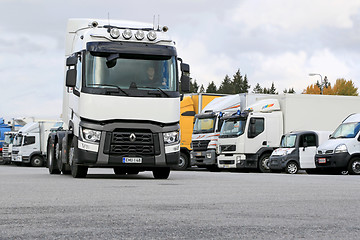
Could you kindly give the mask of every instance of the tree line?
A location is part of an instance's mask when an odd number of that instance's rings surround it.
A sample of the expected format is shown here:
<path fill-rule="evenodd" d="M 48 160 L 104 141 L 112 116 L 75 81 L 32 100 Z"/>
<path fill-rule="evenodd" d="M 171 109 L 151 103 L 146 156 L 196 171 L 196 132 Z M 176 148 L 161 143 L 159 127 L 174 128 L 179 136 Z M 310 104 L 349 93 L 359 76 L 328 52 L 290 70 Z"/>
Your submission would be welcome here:
<path fill-rule="evenodd" d="M 206 90 L 202 83 L 200 87 L 196 80 L 190 79 L 190 93 L 209 93 L 226 94 L 249 93 L 249 90 L 251 93 L 274 94 L 278 94 L 278 92 L 273 81 L 270 87 L 263 87 L 258 83 L 250 90 L 251 86 L 249 83 L 246 73 L 243 77 L 240 71 L 240 69 L 238 69 L 231 79 L 227 74 L 222 81 L 219 87 L 213 81 L 207 84 Z M 323 88 L 323 95 L 343 95 L 358 96 L 358 88 L 356 88 L 352 80 L 347 81 L 346 79 L 342 78 L 336 80 L 336 81 L 333 87 L 327 79 L 321 84 L 318 82 L 309 86 L 303 90 L 302 94 L 321 94 L 321 88 Z M 293 87 L 283 90 L 283 93 L 296 93 Z"/>

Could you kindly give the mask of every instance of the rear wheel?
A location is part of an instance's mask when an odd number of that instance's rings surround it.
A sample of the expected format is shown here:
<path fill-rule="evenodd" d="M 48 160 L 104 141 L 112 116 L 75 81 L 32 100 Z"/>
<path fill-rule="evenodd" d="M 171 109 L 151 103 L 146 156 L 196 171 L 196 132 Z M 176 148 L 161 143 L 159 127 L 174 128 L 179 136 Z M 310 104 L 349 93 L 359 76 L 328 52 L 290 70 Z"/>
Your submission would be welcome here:
<path fill-rule="evenodd" d="M 269 163 L 270 154 L 264 154 L 260 157 L 259 162 L 259 171 L 263 173 L 268 173 L 270 172 Z"/>
<path fill-rule="evenodd" d="M 158 168 L 153 170 L 153 175 L 155 179 L 167 179 L 169 177 L 170 173 L 170 168 Z"/>
<path fill-rule="evenodd" d="M 297 163 L 295 162 L 289 162 L 286 166 L 285 171 L 287 172 L 285 173 L 291 174 L 295 174 L 297 173 L 299 168 Z"/>
<path fill-rule="evenodd" d="M 348 170 L 349 174 L 354 175 L 359 175 L 360 173 L 360 158 L 354 158 L 352 159 L 351 159 L 348 166 Z"/>
<path fill-rule="evenodd" d="M 31 159 L 31 166 L 36 167 L 42 167 L 44 165 L 44 161 L 43 157 L 39 156 L 33 156 Z"/>
<path fill-rule="evenodd" d="M 78 157 L 77 138 L 74 136 L 71 143 L 69 154 L 69 160 L 71 169 L 71 173 L 74 178 L 85 178 L 87 174 L 88 168 L 87 166 L 83 166 L 76 164 Z"/>
<path fill-rule="evenodd" d="M 54 146 L 51 140 L 48 144 L 49 146 L 48 148 L 47 163 L 50 175 L 51 174 L 60 174 L 60 171 L 57 166 L 55 156 L 55 151 Z"/>

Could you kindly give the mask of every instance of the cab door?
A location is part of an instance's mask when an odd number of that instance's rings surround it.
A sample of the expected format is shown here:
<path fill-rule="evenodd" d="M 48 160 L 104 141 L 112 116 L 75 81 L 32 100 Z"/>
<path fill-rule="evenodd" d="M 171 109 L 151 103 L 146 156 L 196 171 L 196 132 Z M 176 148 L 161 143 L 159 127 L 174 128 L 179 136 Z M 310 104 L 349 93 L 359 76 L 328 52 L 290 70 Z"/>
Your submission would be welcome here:
<path fill-rule="evenodd" d="M 317 145 L 317 140 L 318 142 L 317 135 L 314 133 L 308 133 L 300 136 L 299 148 L 299 152 L 300 168 L 303 169 L 315 168 L 315 162 L 314 158 L 316 153 Z"/>

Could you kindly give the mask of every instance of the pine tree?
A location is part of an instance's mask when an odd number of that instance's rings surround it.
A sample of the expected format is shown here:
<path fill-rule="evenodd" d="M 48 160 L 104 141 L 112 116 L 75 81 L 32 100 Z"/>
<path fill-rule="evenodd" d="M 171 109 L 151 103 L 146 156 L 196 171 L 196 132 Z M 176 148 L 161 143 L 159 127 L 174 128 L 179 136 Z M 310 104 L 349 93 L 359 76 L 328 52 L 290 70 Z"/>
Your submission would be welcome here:
<path fill-rule="evenodd" d="M 261 87 L 259 83 L 257 83 L 252 92 L 255 93 L 259 93 L 257 94 L 263 93 L 263 89 Z"/>
<path fill-rule="evenodd" d="M 191 78 L 190 80 L 190 93 L 197 93 L 199 89 L 199 87 L 195 79 L 194 82 Z"/>
<path fill-rule="evenodd" d="M 205 91 L 203 84 L 202 84 L 200 88 L 199 93 L 204 93 Z"/>
<path fill-rule="evenodd" d="M 206 90 L 206 93 L 217 93 L 217 88 L 214 82 L 212 80 L 212 82 L 208 84 L 208 86 Z"/>
<path fill-rule="evenodd" d="M 226 75 L 219 88 L 219 91 L 217 92 L 224 94 L 230 94 L 234 93 L 233 85 L 231 80 L 228 75 Z"/>

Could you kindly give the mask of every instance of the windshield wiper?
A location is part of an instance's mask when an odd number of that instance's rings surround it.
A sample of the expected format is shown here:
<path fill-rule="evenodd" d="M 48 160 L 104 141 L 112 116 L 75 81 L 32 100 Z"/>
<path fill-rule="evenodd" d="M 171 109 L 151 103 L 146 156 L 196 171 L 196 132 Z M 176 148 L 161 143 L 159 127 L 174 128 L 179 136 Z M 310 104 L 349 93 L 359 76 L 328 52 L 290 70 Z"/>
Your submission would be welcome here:
<path fill-rule="evenodd" d="M 157 90 L 165 95 L 165 96 L 170 97 L 167 93 L 160 88 L 154 87 L 139 86 L 136 87 L 139 88 L 143 88 Z"/>
<path fill-rule="evenodd" d="M 129 94 L 125 92 L 125 91 L 118 86 L 117 85 L 107 84 L 89 84 L 87 85 L 94 86 L 102 86 L 107 87 L 105 86 L 117 88 L 119 91 L 117 92 L 121 92 L 120 91 L 126 95 L 127 96 L 129 96 Z"/>

